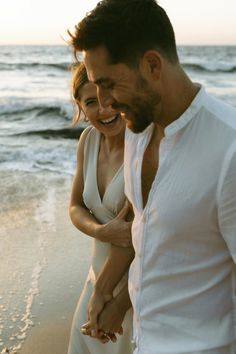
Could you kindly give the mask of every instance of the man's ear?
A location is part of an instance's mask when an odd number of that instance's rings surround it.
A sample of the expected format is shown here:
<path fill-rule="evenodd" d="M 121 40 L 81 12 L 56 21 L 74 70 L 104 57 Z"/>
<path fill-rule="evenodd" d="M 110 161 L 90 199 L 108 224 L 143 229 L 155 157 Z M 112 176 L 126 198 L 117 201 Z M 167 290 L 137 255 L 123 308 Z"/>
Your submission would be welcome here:
<path fill-rule="evenodd" d="M 147 50 L 143 55 L 141 62 L 142 69 L 144 70 L 146 75 L 151 76 L 156 79 L 159 79 L 161 71 L 162 66 L 162 62 L 163 60 L 161 56 L 157 51 L 153 50 Z"/>

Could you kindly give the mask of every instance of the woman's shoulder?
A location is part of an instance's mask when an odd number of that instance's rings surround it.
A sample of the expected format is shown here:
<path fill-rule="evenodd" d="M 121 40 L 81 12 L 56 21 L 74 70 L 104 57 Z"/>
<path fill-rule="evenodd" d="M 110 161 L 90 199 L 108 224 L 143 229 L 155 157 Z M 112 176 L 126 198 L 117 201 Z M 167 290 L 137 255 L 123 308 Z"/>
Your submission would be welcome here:
<path fill-rule="evenodd" d="M 81 134 L 79 140 L 78 144 L 78 148 L 82 146 L 84 146 L 85 143 L 87 139 L 89 139 L 90 136 L 96 134 L 95 130 L 96 130 L 93 126 L 89 126 L 85 128 Z"/>
<path fill-rule="evenodd" d="M 80 137 L 79 141 L 85 141 L 87 137 L 93 129 L 93 126 L 87 126 L 83 131 L 80 136 Z"/>
<path fill-rule="evenodd" d="M 100 136 L 100 132 L 94 127 L 93 126 L 89 126 L 85 128 L 82 133 L 80 137 L 80 139 L 83 143 L 84 142 L 87 140 L 92 139 L 96 137 Z"/>
<path fill-rule="evenodd" d="M 79 155 L 84 154 L 86 152 L 90 145 L 94 145 L 90 143 L 92 139 L 93 143 L 98 139 L 100 134 L 98 130 L 95 127 L 91 126 L 87 126 L 83 131 L 80 136 L 77 148 L 77 155 Z"/>

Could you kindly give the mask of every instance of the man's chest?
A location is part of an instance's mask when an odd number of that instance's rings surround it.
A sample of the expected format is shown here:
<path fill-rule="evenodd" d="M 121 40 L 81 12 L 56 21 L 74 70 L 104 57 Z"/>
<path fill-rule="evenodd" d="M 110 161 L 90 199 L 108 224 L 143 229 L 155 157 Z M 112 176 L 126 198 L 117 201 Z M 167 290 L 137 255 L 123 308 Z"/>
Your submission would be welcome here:
<path fill-rule="evenodd" d="M 143 207 L 144 209 L 147 202 L 150 190 L 155 178 L 157 172 L 158 166 L 158 151 L 157 151 L 153 149 L 147 149 L 144 154 L 142 163 L 141 174 L 141 180 L 142 200 Z"/>

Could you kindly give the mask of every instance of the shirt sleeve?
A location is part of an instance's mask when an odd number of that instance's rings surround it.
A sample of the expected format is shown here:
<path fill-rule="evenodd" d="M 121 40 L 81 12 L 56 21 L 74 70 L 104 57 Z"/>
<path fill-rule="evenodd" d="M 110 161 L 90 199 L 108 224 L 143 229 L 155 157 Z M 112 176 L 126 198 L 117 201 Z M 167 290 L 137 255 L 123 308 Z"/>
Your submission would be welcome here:
<path fill-rule="evenodd" d="M 225 157 L 222 167 L 218 188 L 218 212 L 219 224 L 222 235 L 228 247 L 230 253 L 235 263 L 236 263 L 236 141 L 230 147 Z"/>

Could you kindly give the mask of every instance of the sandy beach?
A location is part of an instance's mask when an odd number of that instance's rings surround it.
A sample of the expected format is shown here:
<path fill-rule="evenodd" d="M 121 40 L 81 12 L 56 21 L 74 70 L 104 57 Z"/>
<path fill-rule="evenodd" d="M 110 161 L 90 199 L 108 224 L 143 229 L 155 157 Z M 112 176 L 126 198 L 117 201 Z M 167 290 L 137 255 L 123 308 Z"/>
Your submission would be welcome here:
<path fill-rule="evenodd" d="M 1 262 L 0 275 L 1 279 L 0 294 L 0 352 L 5 353 L 7 347 L 11 353 L 30 354 L 66 354 L 71 323 L 74 310 L 87 273 L 91 252 L 90 239 L 77 231 L 71 223 L 67 211 L 71 181 L 71 177 L 67 177 L 54 174 L 38 175 L 27 173 L 1 173 L 1 193 L 2 199 L 0 215 L 0 252 Z"/>

